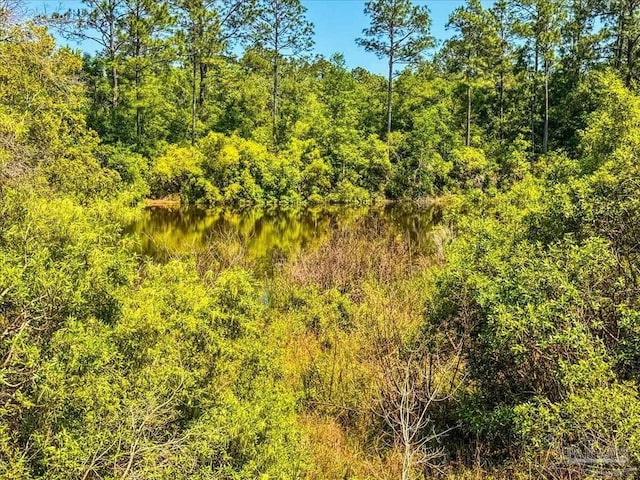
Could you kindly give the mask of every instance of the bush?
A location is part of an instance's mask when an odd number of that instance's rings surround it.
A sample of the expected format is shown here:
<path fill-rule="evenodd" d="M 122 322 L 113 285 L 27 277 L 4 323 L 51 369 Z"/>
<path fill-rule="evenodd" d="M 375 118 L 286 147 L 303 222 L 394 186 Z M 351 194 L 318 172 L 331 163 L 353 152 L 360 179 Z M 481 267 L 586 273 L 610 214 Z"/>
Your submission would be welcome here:
<path fill-rule="evenodd" d="M 361 187 L 354 186 L 349 180 L 341 180 L 338 184 L 334 192 L 329 195 L 329 199 L 333 203 L 364 205 L 369 204 L 371 200 L 371 197 L 368 191 Z"/>
<path fill-rule="evenodd" d="M 190 184 L 195 183 L 203 176 L 203 171 L 202 166 L 204 158 L 201 152 L 195 148 L 191 147 L 181 147 L 174 145 L 170 145 L 166 150 L 164 154 L 155 160 L 150 172 L 150 183 L 152 196 L 166 196 L 174 194 L 183 194 L 187 201 L 196 199 L 190 199 L 188 195 Z"/>
<path fill-rule="evenodd" d="M 279 358 L 262 336 L 264 321 L 263 294 L 258 282 L 246 271 L 230 270 L 201 279 L 191 261 L 173 261 L 163 265 L 137 263 L 122 229 L 113 219 L 113 208 L 101 201 L 82 208 L 74 199 L 41 187 L 4 190 L 0 210 L 0 323 L 4 332 L 0 345 L 3 361 L 0 371 L 0 477 L 5 478 L 80 478 L 84 476 L 164 478 L 302 478 L 304 471 L 295 418 L 295 399 L 289 387 L 283 383 Z"/>

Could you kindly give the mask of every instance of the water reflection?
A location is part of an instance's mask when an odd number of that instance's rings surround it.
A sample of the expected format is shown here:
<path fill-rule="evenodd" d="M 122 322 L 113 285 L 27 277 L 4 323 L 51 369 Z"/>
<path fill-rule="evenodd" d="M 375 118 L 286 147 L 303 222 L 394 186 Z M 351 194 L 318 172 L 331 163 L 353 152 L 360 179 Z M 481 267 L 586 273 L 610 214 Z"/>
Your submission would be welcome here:
<path fill-rule="evenodd" d="M 320 244 L 335 230 L 361 224 L 366 228 L 389 229 L 391 233 L 406 236 L 417 249 L 429 248 L 431 239 L 429 233 L 433 225 L 439 221 L 439 211 L 431 207 L 422 207 L 411 204 L 392 204 L 383 206 L 363 208 L 332 208 L 283 211 L 252 210 L 241 212 L 234 212 L 226 210 L 208 211 L 193 209 L 175 209 L 152 207 L 145 210 L 141 218 L 129 228 L 130 233 L 136 234 L 139 252 L 163 260 L 175 255 L 201 251 L 215 241 L 241 241 L 249 260 L 266 265 L 271 264 L 275 258 L 286 258 L 299 251 Z"/>

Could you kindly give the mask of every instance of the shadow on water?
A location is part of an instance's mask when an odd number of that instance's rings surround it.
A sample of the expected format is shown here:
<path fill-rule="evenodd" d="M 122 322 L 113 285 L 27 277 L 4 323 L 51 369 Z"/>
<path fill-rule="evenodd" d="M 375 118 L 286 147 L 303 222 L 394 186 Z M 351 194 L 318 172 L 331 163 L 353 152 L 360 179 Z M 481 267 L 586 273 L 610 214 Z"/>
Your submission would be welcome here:
<path fill-rule="evenodd" d="M 440 220 L 440 212 L 436 207 L 419 206 L 408 202 L 363 208 L 334 207 L 330 208 L 295 210 L 250 210 L 244 211 L 181 209 L 154 207 L 147 208 L 139 220 L 128 227 L 129 233 L 136 236 L 138 252 L 153 257 L 159 261 L 165 261 L 174 256 L 202 252 L 217 242 L 239 242 L 248 261 L 252 262 L 261 273 L 269 273 L 274 262 L 288 258 L 300 251 L 320 245 L 336 230 L 353 228 L 357 225 L 366 229 L 384 229 L 395 235 L 401 235 L 409 239 L 416 250 L 429 249 L 432 241 L 430 231 Z"/>

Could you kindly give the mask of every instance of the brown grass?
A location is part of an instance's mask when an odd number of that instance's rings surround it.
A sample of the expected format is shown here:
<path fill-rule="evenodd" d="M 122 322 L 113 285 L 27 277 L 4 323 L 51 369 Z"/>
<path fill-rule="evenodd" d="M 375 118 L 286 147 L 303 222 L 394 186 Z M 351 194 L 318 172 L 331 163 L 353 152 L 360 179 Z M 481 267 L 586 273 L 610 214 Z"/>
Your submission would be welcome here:
<path fill-rule="evenodd" d="M 248 254 L 246 245 L 242 241 L 236 233 L 228 233 L 211 239 L 203 250 L 194 252 L 196 260 L 196 265 L 200 275 L 204 278 L 206 273 L 213 273 L 216 277 L 221 271 L 232 268 L 241 268 L 250 271 L 254 271 L 255 263 Z"/>
<path fill-rule="evenodd" d="M 176 195 L 171 195 L 173 196 L 169 196 L 157 199 L 151 198 L 147 198 L 144 202 L 146 207 L 153 207 L 174 208 L 178 208 L 181 206 L 181 202 L 180 197 Z"/>
<path fill-rule="evenodd" d="M 380 374 L 377 361 L 380 342 L 388 342 L 390 348 L 397 348 L 420 327 L 424 318 L 424 308 L 430 277 L 425 271 L 438 260 L 431 251 L 418 251 L 407 238 L 380 221 L 361 221 L 335 231 L 326 242 L 315 249 L 306 251 L 282 265 L 279 280 L 282 292 L 291 284 L 301 287 L 315 285 L 319 287 L 319 300 L 293 307 L 288 304 L 280 313 L 278 332 L 273 334 L 282 340 L 291 384 L 303 391 L 308 390 L 311 394 L 305 401 L 300 419 L 305 433 L 305 448 L 310 456 L 309 480 L 375 479 L 388 480 L 400 478 L 402 457 L 398 449 L 381 440 L 380 421 L 373 410 L 379 395 L 376 379 Z M 346 326 L 333 322 L 324 323 L 320 329 L 309 327 L 308 320 L 315 315 L 323 315 L 336 295 L 332 288 L 344 293 L 353 301 Z"/>
<path fill-rule="evenodd" d="M 324 290 L 335 288 L 344 293 L 361 294 L 363 283 L 368 280 L 374 280 L 383 285 L 388 285 L 400 279 L 407 278 L 432 264 L 432 257 L 416 250 L 404 235 L 394 233 L 380 221 L 376 222 L 360 222 L 353 226 L 345 227 L 334 232 L 328 241 L 315 250 L 303 253 L 283 267 L 285 272 L 294 284 L 301 285 L 315 284 Z"/>
<path fill-rule="evenodd" d="M 311 468 L 306 477 L 307 480 L 336 480 L 351 479 L 394 480 L 400 477 L 397 468 L 397 462 L 392 452 L 390 456 L 382 456 L 377 452 L 369 452 L 362 450 L 358 443 L 350 439 L 350 434 L 346 432 L 335 422 L 329 418 L 312 415 L 307 415 L 300 418 L 306 448 L 311 456 Z"/>

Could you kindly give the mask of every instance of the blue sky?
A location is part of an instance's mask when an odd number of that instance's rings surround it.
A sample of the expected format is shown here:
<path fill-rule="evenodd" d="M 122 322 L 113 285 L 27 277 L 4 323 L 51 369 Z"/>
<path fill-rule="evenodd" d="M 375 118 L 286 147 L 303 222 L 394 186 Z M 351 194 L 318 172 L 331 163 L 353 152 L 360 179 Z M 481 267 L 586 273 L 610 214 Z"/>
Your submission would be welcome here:
<path fill-rule="evenodd" d="M 361 36 L 363 29 L 367 27 L 368 20 L 363 11 L 365 2 L 361 0 L 301 0 L 306 7 L 309 20 L 313 22 L 315 27 L 315 51 L 328 57 L 337 52 L 344 54 L 347 65 L 351 68 L 360 66 L 378 74 L 386 74 L 386 68 L 384 60 L 380 60 L 372 53 L 368 53 L 356 45 L 355 39 Z M 450 13 L 457 7 L 463 4 L 464 0 L 436 0 L 418 1 L 414 0 L 414 4 L 427 6 L 430 11 L 432 22 L 431 32 L 436 39 L 443 40 L 452 34 L 444 29 Z"/>
<path fill-rule="evenodd" d="M 307 17 L 315 25 L 315 52 L 329 57 L 335 53 L 342 53 L 349 68 L 360 66 L 376 73 L 384 74 L 386 70 L 384 61 L 378 59 L 374 54 L 366 52 L 355 44 L 355 40 L 368 25 L 368 19 L 364 14 L 364 0 L 301 0 L 307 10 Z M 444 29 L 450 13 L 457 7 L 463 4 L 463 0 L 413 0 L 416 5 L 426 5 L 430 10 L 432 21 L 432 35 L 439 40 L 443 40 L 452 34 Z M 40 11 L 45 9 L 49 13 L 56 9 L 78 8 L 81 4 L 80 0 L 27 0 L 32 9 Z M 483 0 L 483 4 L 490 5 L 492 0 Z M 95 47 L 84 46 L 88 50 L 94 50 Z M 71 47 L 78 48 L 77 44 L 72 43 Z"/>

